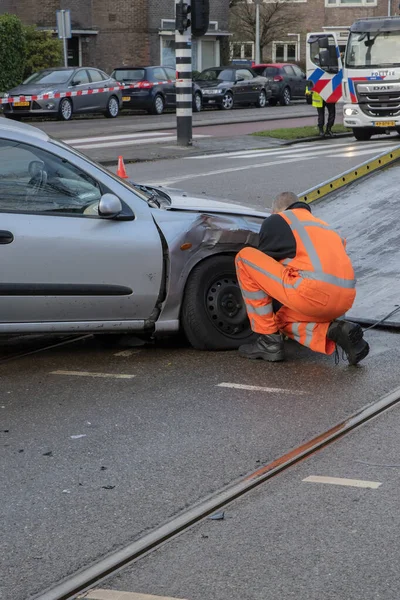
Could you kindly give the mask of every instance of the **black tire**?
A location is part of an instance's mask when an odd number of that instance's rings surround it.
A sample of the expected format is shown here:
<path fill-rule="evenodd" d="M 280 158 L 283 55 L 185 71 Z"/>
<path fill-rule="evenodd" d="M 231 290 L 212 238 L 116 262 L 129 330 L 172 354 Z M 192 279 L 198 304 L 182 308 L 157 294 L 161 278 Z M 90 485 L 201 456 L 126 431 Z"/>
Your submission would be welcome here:
<path fill-rule="evenodd" d="M 278 102 L 278 99 L 274 97 L 270 98 L 268 102 L 270 106 L 276 106 Z"/>
<path fill-rule="evenodd" d="M 157 94 L 154 99 L 153 102 L 152 106 L 150 110 L 150 113 L 156 115 L 161 115 L 164 111 L 165 105 L 165 101 L 162 95 L 161 94 Z"/>
<path fill-rule="evenodd" d="M 287 85 L 283 90 L 279 100 L 280 104 L 284 106 L 289 106 L 291 101 L 291 92 L 289 87 Z"/>
<path fill-rule="evenodd" d="M 16 121 L 21 121 L 21 118 L 23 118 L 19 115 L 17 115 L 9 113 L 3 113 L 5 118 L 7 118 Z"/>
<path fill-rule="evenodd" d="M 233 95 L 232 93 L 228 91 L 224 95 L 221 100 L 221 104 L 218 105 L 218 108 L 222 110 L 231 110 L 233 107 L 234 102 Z"/>
<path fill-rule="evenodd" d="M 116 96 L 112 96 L 108 99 L 107 106 L 105 113 L 105 117 L 110 118 L 114 118 L 118 117 L 120 109 L 119 101 L 117 97 Z"/>
<path fill-rule="evenodd" d="M 58 119 L 64 121 L 68 121 L 72 119 L 73 112 L 71 99 L 67 98 L 62 98 L 59 105 L 58 115 Z"/>
<path fill-rule="evenodd" d="M 265 90 L 261 90 L 259 96 L 259 97 L 256 103 L 256 107 L 259 108 L 265 108 L 267 104 L 267 99 Z"/>
<path fill-rule="evenodd" d="M 202 97 L 200 92 L 196 92 L 194 96 L 193 103 L 193 112 L 201 112 L 202 108 Z"/>
<path fill-rule="evenodd" d="M 372 135 L 372 131 L 368 129 L 354 128 L 353 129 L 353 134 L 355 138 L 359 141 L 369 141 Z"/>
<path fill-rule="evenodd" d="M 205 260 L 194 268 L 188 280 L 183 301 L 181 316 L 181 321 L 184 332 L 191 345 L 198 350 L 231 350 L 236 349 L 242 344 L 256 338 L 251 330 L 243 298 L 237 280 L 233 256 L 219 255 Z"/>

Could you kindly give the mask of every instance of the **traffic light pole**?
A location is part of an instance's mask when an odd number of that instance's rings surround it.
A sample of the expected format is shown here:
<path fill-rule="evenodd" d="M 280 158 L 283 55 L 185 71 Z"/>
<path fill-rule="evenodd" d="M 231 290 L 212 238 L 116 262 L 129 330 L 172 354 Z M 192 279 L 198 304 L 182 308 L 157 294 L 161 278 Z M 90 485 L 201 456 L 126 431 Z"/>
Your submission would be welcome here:
<path fill-rule="evenodd" d="M 176 29 L 175 34 L 176 70 L 176 104 L 177 126 L 177 141 L 179 145 L 186 146 L 192 145 L 192 104 L 193 100 L 192 87 L 192 57 L 191 34 L 191 28 L 190 26 L 181 33 Z M 185 0 L 185 4 L 190 8 L 191 0 Z M 180 5 L 182 0 L 176 0 L 176 6 Z M 190 9 L 188 16 L 190 19 Z"/>

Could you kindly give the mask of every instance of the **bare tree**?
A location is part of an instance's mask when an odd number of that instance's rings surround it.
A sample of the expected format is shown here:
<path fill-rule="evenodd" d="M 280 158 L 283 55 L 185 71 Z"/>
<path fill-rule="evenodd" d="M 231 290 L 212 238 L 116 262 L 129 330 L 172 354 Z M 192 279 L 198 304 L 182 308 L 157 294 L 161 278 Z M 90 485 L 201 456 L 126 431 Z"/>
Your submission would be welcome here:
<path fill-rule="evenodd" d="M 299 13 L 293 9 L 293 3 L 288 0 L 277 0 L 270 2 L 260 2 L 260 57 L 262 54 L 262 48 L 266 46 L 280 35 L 285 35 L 293 25 L 299 23 Z M 236 36 L 243 41 L 255 41 L 256 16 L 255 3 L 251 3 L 241 0 L 229 0 L 232 20 L 232 29 Z"/>

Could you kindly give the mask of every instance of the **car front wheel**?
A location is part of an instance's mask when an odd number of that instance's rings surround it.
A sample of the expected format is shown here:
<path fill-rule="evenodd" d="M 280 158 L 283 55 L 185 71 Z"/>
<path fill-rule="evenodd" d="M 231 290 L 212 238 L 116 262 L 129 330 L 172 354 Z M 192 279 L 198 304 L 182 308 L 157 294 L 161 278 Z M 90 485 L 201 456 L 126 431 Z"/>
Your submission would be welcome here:
<path fill-rule="evenodd" d="M 263 108 L 266 106 L 267 102 L 266 94 L 264 90 L 261 90 L 256 105 L 259 108 Z"/>
<path fill-rule="evenodd" d="M 233 256 L 220 255 L 207 259 L 194 268 L 187 283 L 182 308 L 181 321 L 185 335 L 192 346 L 199 350 L 230 350 L 237 349 L 241 344 L 249 342 L 255 337 L 250 327 L 245 305 L 237 279 Z"/>
<path fill-rule="evenodd" d="M 233 107 L 234 102 L 232 93 L 230 92 L 226 92 L 222 98 L 221 103 L 219 106 L 220 109 L 225 110 L 231 110 Z"/>
<path fill-rule="evenodd" d="M 119 102 L 116 96 L 111 96 L 108 101 L 106 110 L 105 115 L 108 118 L 115 118 L 118 116 L 119 112 Z"/>
<path fill-rule="evenodd" d="M 73 112 L 72 108 L 72 104 L 70 100 L 67 98 L 63 98 L 60 102 L 59 107 L 58 119 L 65 121 L 69 121 L 72 117 Z"/>
<path fill-rule="evenodd" d="M 198 92 L 197 92 L 194 97 L 193 106 L 193 112 L 201 112 L 202 108 L 202 98 L 200 93 Z"/>

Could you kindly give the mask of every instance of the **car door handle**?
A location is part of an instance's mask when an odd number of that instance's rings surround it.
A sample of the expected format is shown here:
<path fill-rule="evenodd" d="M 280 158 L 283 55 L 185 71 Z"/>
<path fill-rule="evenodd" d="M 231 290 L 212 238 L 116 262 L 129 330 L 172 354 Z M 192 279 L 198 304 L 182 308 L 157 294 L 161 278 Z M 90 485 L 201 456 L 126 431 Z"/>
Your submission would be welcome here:
<path fill-rule="evenodd" d="M 4 230 L 0 230 L 0 244 L 8 244 L 13 242 L 14 238 L 13 234 L 11 232 Z"/>

